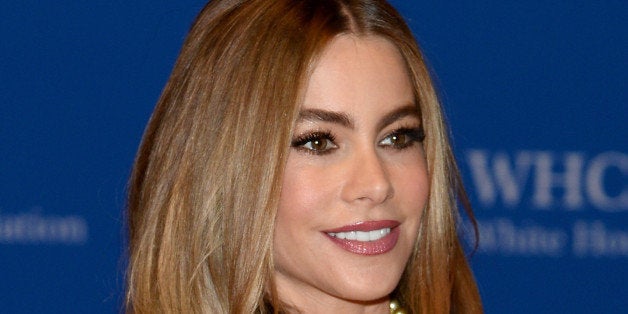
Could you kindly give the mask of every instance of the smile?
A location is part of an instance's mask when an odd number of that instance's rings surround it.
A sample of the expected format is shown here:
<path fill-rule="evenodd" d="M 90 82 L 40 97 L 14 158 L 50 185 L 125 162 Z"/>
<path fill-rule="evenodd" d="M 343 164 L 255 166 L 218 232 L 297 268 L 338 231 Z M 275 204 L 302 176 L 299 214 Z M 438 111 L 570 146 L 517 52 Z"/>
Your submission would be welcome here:
<path fill-rule="evenodd" d="M 374 221 L 362 222 L 355 224 L 345 226 L 331 230 L 327 230 L 323 232 L 330 240 L 344 250 L 359 255 L 377 255 L 384 254 L 392 250 L 396 246 L 400 233 L 400 222 L 392 220 L 385 220 L 381 221 Z"/>
<path fill-rule="evenodd" d="M 391 229 L 389 228 L 383 228 L 378 230 L 366 231 L 355 231 L 331 233 L 326 233 L 330 236 L 339 239 L 354 240 L 362 242 L 366 242 L 375 241 L 381 239 L 390 233 Z"/>

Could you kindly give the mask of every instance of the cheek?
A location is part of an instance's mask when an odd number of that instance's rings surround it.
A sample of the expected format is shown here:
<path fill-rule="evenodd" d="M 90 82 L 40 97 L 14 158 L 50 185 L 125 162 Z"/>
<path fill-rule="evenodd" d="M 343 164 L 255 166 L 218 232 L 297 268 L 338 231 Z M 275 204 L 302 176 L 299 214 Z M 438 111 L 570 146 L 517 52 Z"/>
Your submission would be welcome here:
<path fill-rule="evenodd" d="M 403 172 L 399 177 L 400 189 L 403 193 L 405 198 L 409 198 L 413 199 L 417 201 L 427 199 L 427 195 L 429 191 L 429 182 L 426 170 L 423 168 L 416 168 Z"/>
<path fill-rule="evenodd" d="M 395 193 L 405 209 L 408 213 L 418 216 L 421 214 L 427 202 L 429 190 L 429 180 L 427 172 L 427 166 L 424 158 L 423 158 L 406 161 L 401 167 L 395 167 L 391 175 L 391 179 L 394 180 Z"/>
<path fill-rule="evenodd" d="M 320 215 L 332 200 L 332 194 L 334 190 L 333 184 L 334 180 L 321 170 L 310 166 L 304 165 L 289 159 L 284 174 L 281 194 L 278 211 L 278 218 L 293 224 L 306 222 L 310 220 L 315 220 L 315 214 Z"/>

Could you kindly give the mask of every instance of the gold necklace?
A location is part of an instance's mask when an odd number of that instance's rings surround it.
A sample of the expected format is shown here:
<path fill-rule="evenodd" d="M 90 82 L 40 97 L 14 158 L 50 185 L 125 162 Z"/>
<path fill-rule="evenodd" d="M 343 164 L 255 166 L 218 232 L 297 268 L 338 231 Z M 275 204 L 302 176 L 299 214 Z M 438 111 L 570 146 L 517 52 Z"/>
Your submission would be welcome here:
<path fill-rule="evenodd" d="M 406 314 L 408 313 L 400 304 L 396 299 L 391 299 L 390 304 L 389 302 L 390 314 Z"/>

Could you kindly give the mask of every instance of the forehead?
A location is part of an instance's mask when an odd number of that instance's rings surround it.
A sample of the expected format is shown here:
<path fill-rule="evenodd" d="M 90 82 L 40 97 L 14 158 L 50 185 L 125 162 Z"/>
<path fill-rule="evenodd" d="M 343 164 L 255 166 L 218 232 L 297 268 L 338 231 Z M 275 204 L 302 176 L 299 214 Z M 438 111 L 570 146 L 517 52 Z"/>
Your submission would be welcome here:
<path fill-rule="evenodd" d="M 314 67 L 305 92 L 303 107 L 307 109 L 320 109 L 338 111 L 359 111 L 388 108 L 392 106 L 406 105 L 415 103 L 413 89 L 405 61 L 394 44 L 382 37 L 372 36 L 341 35 L 332 40 L 323 52 Z"/>

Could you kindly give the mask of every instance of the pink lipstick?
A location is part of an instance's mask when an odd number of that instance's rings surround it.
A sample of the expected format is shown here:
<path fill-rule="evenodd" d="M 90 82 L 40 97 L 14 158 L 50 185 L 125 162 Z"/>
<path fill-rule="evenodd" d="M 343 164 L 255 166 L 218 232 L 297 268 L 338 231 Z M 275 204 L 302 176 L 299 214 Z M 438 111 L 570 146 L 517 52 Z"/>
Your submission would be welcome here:
<path fill-rule="evenodd" d="M 324 231 L 328 238 L 345 250 L 356 254 L 365 255 L 377 255 L 386 253 L 393 249 L 397 242 L 399 235 L 399 231 L 398 227 L 400 223 L 392 220 L 385 220 L 381 221 L 370 221 L 353 224 L 330 230 Z"/>

